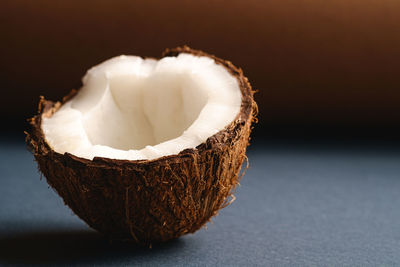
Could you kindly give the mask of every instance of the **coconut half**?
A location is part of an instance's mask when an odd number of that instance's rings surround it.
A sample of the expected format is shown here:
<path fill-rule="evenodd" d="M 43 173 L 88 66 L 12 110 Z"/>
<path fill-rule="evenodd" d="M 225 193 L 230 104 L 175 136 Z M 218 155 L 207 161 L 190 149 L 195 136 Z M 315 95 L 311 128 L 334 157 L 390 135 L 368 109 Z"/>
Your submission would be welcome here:
<path fill-rule="evenodd" d="M 48 182 L 58 193 L 75 213 L 92 227 L 112 239 L 133 240 L 142 244 L 169 240 L 197 230 L 222 208 L 229 203 L 228 197 L 240 179 L 239 174 L 244 159 L 252 124 L 257 112 L 257 106 L 253 99 L 253 91 L 242 71 L 229 62 L 186 46 L 167 50 L 160 60 L 142 58 L 134 56 L 121 56 L 110 59 L 90 69 L 83 79 L 83 85 L 79 91 L 74 90 L 60 102 L 52 102 L 41 98 L 38 115 L 31 119 L 32 130 L 27 136 L 26 140 Z"/>

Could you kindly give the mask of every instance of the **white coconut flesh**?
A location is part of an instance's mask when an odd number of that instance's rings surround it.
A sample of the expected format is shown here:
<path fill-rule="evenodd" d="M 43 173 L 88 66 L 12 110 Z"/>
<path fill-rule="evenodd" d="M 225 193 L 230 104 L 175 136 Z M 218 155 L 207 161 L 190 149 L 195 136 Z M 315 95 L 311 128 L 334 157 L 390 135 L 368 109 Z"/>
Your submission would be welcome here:
<path fill-rule="evenodd" d="M 90 159 L 97 157 L 130 160 L 149 160 L 178 153 L 189 148 L 194 148 L 203 143 L 211 136 L 222 130 L 233 121 L 240 111 L 242 95 L 236 78 L 211 58 L 195 56 L 190 54 L 180 54 L 176 57 L 165 57 L 159 60 L 145 59 L 135 56 L 119 56 L 106 61 L 90 69 L 83 79 L 83 85 L 78 94 L 67 102 L 51 116 L 43 115 L 41 126 L 47 143 L 55 151 L 62 154 L 68 152 L 79 157 Z"/>

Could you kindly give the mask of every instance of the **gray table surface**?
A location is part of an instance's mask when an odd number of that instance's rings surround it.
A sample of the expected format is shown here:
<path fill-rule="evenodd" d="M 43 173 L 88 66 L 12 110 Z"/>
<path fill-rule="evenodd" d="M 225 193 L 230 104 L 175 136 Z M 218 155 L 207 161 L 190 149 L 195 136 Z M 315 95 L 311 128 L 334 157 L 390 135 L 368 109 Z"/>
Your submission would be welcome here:
<path fill-rule="evenodd" d="M 25 148 L 25 143 L 2 137 L 0 144 L 0 264 L 16 264 L 105 265 L 220 266 L 353 266 L 400 265 L 400 147 L 387 144 L 370 144 L 365 141 L 362 145 L 342 144 L 307 143 L 284 141 L 269 141 L 253 145 L 248 152 L 251 165 L 236 193 L 237 200 L 219 214 L 207 228 L 150 250 L 119 243 L 110 243 L 75 216 L 40 176 L 32 156 Z"/>

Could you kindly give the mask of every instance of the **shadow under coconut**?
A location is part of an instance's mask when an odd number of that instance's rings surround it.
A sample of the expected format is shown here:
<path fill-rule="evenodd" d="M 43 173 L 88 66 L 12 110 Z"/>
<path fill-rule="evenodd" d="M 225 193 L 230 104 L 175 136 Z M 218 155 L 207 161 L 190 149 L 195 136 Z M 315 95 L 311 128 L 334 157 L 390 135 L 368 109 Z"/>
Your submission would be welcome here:
<path fill-rule="evenodd" d="M 135 259 L 142 262 L 153 257 L 160 254 L 166 254 L 181 249 L 184 245 L 185 241 L 181 239 L 172 240 L 166 243 L 153 245 L 153 248 L 145 248 L 132 243 L 122 242 L 111 242 L 106 239 L 100 234 L 91 230 L 64 230 L 58 231 L 56 230 L 46 231 L 41 230 L 36 232 L 32 231 L 13 234 L 0 235 L 0 263 L 7 264 L 75 264 L 73 263 L 102 264 L 118 261 L 135 262 Z"/>

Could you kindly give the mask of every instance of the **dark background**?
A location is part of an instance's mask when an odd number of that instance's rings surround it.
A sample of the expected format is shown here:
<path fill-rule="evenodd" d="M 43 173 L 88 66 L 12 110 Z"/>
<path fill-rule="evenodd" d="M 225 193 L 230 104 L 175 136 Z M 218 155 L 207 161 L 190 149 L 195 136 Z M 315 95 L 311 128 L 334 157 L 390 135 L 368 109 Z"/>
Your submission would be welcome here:
<path fill-rule="evenodd" d="M 49 1 L 6 0 L 2 2 L 0 10 L 1 53 L 0 70 L 3 91 L 0 106 L 0 119 L 7 122 L 13 129 L 24 129 L 24 120 L 35 113 L 39 95 L 54 100 L 60 99 L 72 89 L 80 86 L 80 80 L 88 68 L 113 56 L 124 54 L 159 57 L 164 49 L 186 44 L 229 60 L 243 69 L 255 89 L 259 91 L 256 97 L 260 111 L 260 121 L 255 134 L 259 136 L 274 135 L 310 135 L 396 136 L 400 125 L 400 33 L 400 2 L 395 0 L 337 0 L 333 1 L 313 0 L 271 0 L 223 1 L 219 0 L 191 1 L 176 0 L 166 1 L 157 0 L 143 1 Z"/>
<path fill-rule="evenodd" d="M 212 0 L 191 1 L 187 0 L 105 1 L 6 0 L 0 3 L 0 119 L 2 123 L 0 135 L 0 264 L 32 264 L 149 266 L 400 266 L 400 0 L 232 0 L 228 1 Z M 26 119 L 35 115 L 39 94 L 53 100 L 59 100 L 72 89 L 80 87 L 80 80 L 88 68 L 116 55 L 125 54 L 159 57 L 164 49 L 185 44 L 229 60 L 243 69 L 257 93 L 256 98 L 260 110 L 259 119 L 247 154 L 250 166 L 235 193 L 237 200 L 226 208 L 203 229 L 151 250 L 127 244 L 110 243 L 73 214 L 41 176 L 23 141 L 23 130 L 27 129 Z"/>

